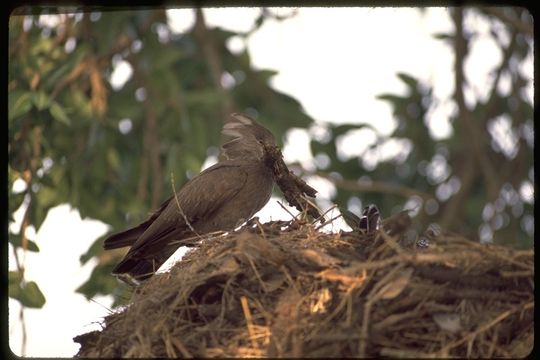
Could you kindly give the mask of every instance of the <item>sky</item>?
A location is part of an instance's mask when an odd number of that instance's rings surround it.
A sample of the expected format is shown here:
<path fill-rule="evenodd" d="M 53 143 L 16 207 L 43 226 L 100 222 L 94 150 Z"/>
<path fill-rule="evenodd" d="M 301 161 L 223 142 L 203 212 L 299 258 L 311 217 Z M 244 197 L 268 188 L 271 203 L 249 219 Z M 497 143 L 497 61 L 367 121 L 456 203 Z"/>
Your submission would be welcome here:
<path fill-rule="evenodd" d="M 344 123 L 370 122 L 381 134 L 389 134 L 395 125 L 389 104 L 374 97 L 382 93 L 402 94 L 405 88 L 396 76 L 396 72 L 405 72 L 434 84 L 435 96 L 443 105 L 428 117 L 432 133 L 437 139 L 451 135 L 448 118 L 456 110 L 448 100 L 453 91 L 452 67 L 453 56 L 450 48 L 442 42 L 433 38 L 432 33 L 452 32 L 453 28 L 446 8 L 431 8 L 424 13 L 408 8 L 371 8 L 339 9 L 299 8 L 295 17 L 284 21 L 269 20 L 245 42 L 240 38 L 232 38 L 227 45 L 231 51 L 240 51 L 247 45 L 254 68 L 278 70 L 278 74 L 272 80 L 273 87 L 296 98 L 307 113 L 319 122 Z M 95 263 L 91 261 L 81 268 L 78 257 L 86 251 L 95 239 L 108 231 L 108 226 L 98 221 L 80 218 L 78 211 L 65 204 L 51 210 L 35 238 L 41 252 L 26 254 L 26 279 L 37 281 L 48 301 L 42 310 L 25 309 L 25 318 L 28 337 L 26 355 L 44 357 L 72 357 L 78 350 L 78 344 L 73 343 L 72 338 L 77 335 L 99 329 L 99 321 L 108 314 L 113 300 L 109 297 L 98 297 L 90 301 L 73 291 L 87 279 Z M 476 38 L 472 52 L 465 64 L 465 72 L 475 85 L 465 94 L 467 103 L 472 104 L 489 92 L 489 71 L 500 62 L 501 53 L 487 35 Z M 208 27 L 218 26 L 235 31 L 249 31 L 259 11 L 251 8 L 233 9 L 224 8 L 204 10 Z M 309 146 L 309 133 L 301 130 L 290 131 L 284 153 L 286 162 L 298 161 L 308 167 L 313 166 Z M 21 332 L 18 317 L 20 307 L 18 302 L 9 299 L 9 345 L 16 354 L 21 355 Z M 168 15 L 172 31 L 182 32 L 192 26 L 194 21 L 193 12 L 188 10 L 169 10 Z M 258 215 L 262 221 L 291 218 L 273 199 Z M 309 179 L 309 184 L 320 190 L 320 199 L 330 198 L 335 189 L 322 179 Z M 120 87 L 129 75 L 129 69 L 120 63 L 111 80 L 113 87 Z M 354 153 L 359 141 L 355 138 L 343 139 L 342 144 L 345 152 Z M 465 20 L 487 33 L 487 25 L 480 20 L 470 17 Z M 532 59 L 521 69 L 532 77 Z M 291 9 L 278 9 L 274 12 L 282 15 L 290 13 Z M 22 215 L 19 211 L 15 215 L 17 227 Z M 390 147 L 387 151 L 390 155 L 400 149 Z M 532 83 L 527 95 L 533 99 Z M 10 270 L 16 268 L 10 256 Z M 56 325 L 51 333 L 51 324 Z"/>

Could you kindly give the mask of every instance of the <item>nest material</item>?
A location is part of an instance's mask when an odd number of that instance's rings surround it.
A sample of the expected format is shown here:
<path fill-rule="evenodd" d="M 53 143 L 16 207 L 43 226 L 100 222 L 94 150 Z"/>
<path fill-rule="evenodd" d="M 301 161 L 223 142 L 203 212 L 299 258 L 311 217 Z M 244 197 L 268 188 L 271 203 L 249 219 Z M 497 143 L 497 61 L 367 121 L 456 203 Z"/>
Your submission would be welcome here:
<path fill-rule="evenodd" d="M 310 224 L 278 221 L 264 224 L 253 222 L 228 235 L 203 241 L 199 247 L 192 250 L 168 272 L 155 275 L 135 291 L 129 306 L 104 318 L 103 330 L 77 336 L 74 340 L 82 345 L 77 356 L 84 357 L 373 357 L 522 357 L 531 352 L 533 347 L 534 279 L 533 250 L 521 251 L 493 245 L 483 245 L 452 234 L 441 234 L 425 249 L 419 250 L 401 245 L 405 228 L 391 237 L 382 231 L 367 235 L 358 233 L 322 233 Z"/>

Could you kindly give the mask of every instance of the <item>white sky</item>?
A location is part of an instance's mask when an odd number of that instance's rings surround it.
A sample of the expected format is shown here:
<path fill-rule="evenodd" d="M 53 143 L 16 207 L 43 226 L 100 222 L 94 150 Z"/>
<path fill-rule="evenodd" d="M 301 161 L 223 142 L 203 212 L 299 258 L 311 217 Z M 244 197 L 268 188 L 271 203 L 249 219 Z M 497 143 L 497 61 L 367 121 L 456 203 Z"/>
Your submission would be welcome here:
<path fill-rule="evenodd" d="M 453 90 L 452 68 L 453 60 L 452 50 L 438 40 L 432 38 L 431 34 L 452 31 L 453 27 L 445 9 L 439 8 L 428 10 L 424 15 L 416 10 L 404 8 L 325 8 L 300 8 L 296 17 L 282 22 L 268 21 L 247 41 L 253 65 L 258 68 L 279 70 L 272 83 L 275 88 L 292 96 L 300 101 L 306 112 L 318 121 L 337 123 L 351 123 L 369 122 L 383 134 L 388 134 L 395 126 L 390 106 L 374 97 L 382 93 L 402 93 L 406 87 L 396 78 L 396 72 L 404 72 L 435 84 L 435 96 L 444 105 L 428 119 L 437 137 L 449 136 L 448 116 L 454 110 L 447 100 Z M 26 278 L 37 282 L 48 299 L 45 307 L 39 310 L 25 309 L 28 338 L 26 355 L 44 357 L 72 357 L 77 351 L 79 346 L 71 341 L 74 336 L 99 328 L 95 323 L 108 313 L 105 308 L 74 293 L 74 289 L 87 279 L 94 264 L 91 262 L 80 268 L 79 257 L 96 238 L 107 231 L 107 226 L 97 221 L 81 220 L 77 212 L 64 205 L 51 210 L 35 240 L 41 250 L 38 254 L 30 253 L 26 255 Z M 479 37 L 476 56 L 469 57 L 465 65 L 466 74 L 474 79 L 476 86 L 467 96 L 468 101 L 474 102 L 490 90 L 486 74 L 500 62 L 500 52 L 488 38 Z M 243 31 L 249 30 L 259 11 L 255 9 L 206 9 L 205 14 L 208 25 Z M 296 145 L 285 147 L 284 152 L 287 161 L 310 162 L 307 133 L 298 130 L 290 133 L 290 143 Z M 10 347 L 16 354 L 20 354 L 21 340 L 18 318 L 19 302 L 9 299 Z M 193 25 L 193 14 L 191 10 L 176 10 L 168 12 L 173 29 L 181 31 Z M 289 215 L 273 200 L 258 214 L 262 220 L 289 219 Z M 311 179 L 310 183 L 321 189 L 321 198 L 328 197 L 333 190 L 331 186 L 318 186 L 321 180 Z M 238 37 L 228 43 L 231 50 L 241 49 L 244 45 Z M 110 297 L 94 299 L 107 308 L 112 304 Z M 344 139 L 344 146 L 354 150 L 355 141 Z M 486 28 L 479 19 L 469 19 L 481 27 Z M 529 68 L 524 69 L 532 76 L 532 58 Z M 280 9 L 281 14 L 288 14 L 290 9 Z M 10 270 L 16 268 L 10 256 Z M 531 99 L 533 91 L 531 84 L 528 94 Z"/>

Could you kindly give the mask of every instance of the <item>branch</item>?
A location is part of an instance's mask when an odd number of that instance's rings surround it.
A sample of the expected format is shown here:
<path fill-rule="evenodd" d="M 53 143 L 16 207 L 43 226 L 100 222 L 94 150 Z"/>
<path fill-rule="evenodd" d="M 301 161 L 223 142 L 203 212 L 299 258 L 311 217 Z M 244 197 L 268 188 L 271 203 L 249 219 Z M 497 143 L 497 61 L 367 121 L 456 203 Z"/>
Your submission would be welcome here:
<path fill-rule="evenodd" d="M 508 46 L 503 50 L 503 57 L 500 65 L 495 76 L 492 88 L 486 108 L 486 116 L 485 120 L 489 119 L 494 116 L 495 109 L 498 104 L 495 95 L 497 91 L 497 87 L 501 77 L 502 73 L 505 69 L 509 67 L 509 63 L 510 59 L 514 52 L 516 41 L 517 36 L 516 32 L 512 32 L 510 42 Z"/>
<path fill-rule="evenodd" d="M 532 24 L 528 24 L 521 21 L 517 18 L 514 18 L 505 14 L 504 10 L 500 8 L 496 7 L 480 7 L 479 9 L 485 13 L 492 16 L 497 18 L 504 23 L 508 25 L 516 30 L 525 34 L 529 36 L 534 36 L 534 28 Z"/>

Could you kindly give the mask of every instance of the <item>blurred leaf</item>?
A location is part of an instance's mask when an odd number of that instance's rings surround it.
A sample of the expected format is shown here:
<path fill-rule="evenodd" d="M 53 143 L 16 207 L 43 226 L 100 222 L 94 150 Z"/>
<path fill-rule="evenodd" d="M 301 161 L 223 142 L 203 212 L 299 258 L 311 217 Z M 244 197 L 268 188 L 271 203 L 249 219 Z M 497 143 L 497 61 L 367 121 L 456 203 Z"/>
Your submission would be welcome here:
<path fill-rule="evenodd" d="M 49 208 L 54 206 L 59 205 L 58 198 L 58 194 L 57 190 L 54 189 L 47 186 L 42 186 L 40 190 L 36 195 L 39 199 L 39 203 L 41 206 Z"/>
<path fill-rule="evenodd" d="M 42 308 L 46 301 L 44 296 L 38 286 L 34 281 L 30 281 L 22 285 L 20 283 L 16 284 L 14 280 L 16 276 L 13 272 L 10 272 L 9 296 L 19 301 L 23 306 L 31 308 Z"/>
<path fill-rule="evenodd" d="M 273 77 L 278 74 L 278 72 L 274 70 L 270 70 L 267 69 L 263 70 L 259 70 L 257 73 L 258 75 L 262 77 L 264 81 L 268 81 Z"/>
<path fill-rule="evenodd" d="M 101 265 L 96 266 L 93 270 L 90 277 L 87 282 L 86 282 L 76 289 L 76 292 L 84 295 L 88 299 L 100 294 L 104 295 L 113 293 L 118 284 L 116 279 L 111 273 L 114 265 L 110 264 L 105 266 Z"/>
<path fill-rule="evenodd" d="M 432 34 L 433 38 L 441 40 L 454 41 L 454 35 L 446 33 L 434 33 L 436 34 Z"/>
<path fill-rule="evenodd" d="M 14 247 L 18 248 L 22 248 L 22 240 L 20 234 L 11 234 L 10 232 L 9 237 L 9 241 Z M 28 245 L 27 250 L 30 251 L 34 252 L 38 252 L 40 251 L 38 246 L 34 241 L 30 240 L 27 239 L 27 243 Z"/>
<path fill-rule="evenodd" d="M 411 76 L 407 74 L 403 73 L 397 73 L 397 76 L 406 84 L 412 89 L 416 89 L 418 85 L 418 80 Z"/>
<path fill-rule="evenodd" d="M 40 196 L 36 194 L 32 194 L 32 202 L 30 208 L 29 218 L 30 224 L 34 225 L 36 233 L 38 232 L 42 224 L 46 217 L 49 208 L 40 203 Z"/>
<path fill-rule="evenodd" d="M 106 235 L 101 237 L 96 240 L 85 253 L 81 255 L 79 259 L 81 264 L 82 265 L 86 264 L 89 260 L 103 252 L 103 241 L 105 237 L 109 235 L 109 234 Z"/>
<path fill-rule="evenodd" d="M 71 123 L 70 119 L 67 116 L 64 110 L 57 102 L 53 102 L 49 110 L 51 114 L 54 118 L 55 119 L 65 124 L 66 125 L 70 125 Z"/>
<path fill-rule="evenodd" d="M 31 92 L 22 91 L 20 90 L 15 90 L 17 91 L 9 92 L 8 102 L 9 101 L 8 109 L 9 107 L 8 116 L 9 120 L 14 119 L 30 111 L 32 105 L 32 101 L 33 97 Z"/>
<path fill-rule="evenodd" d="M 37 91 L 39 92 L 33 93 L 32 99 L 34 104 L 38 110 L 42 110 L 47 108 L 50 106 L 51 102 L 49 96 L 43 91 Z"/>
<path fill-rule="evenodd" d="M 380 94 L 382 95 L 377 95 L 376 98 L 382 100 L 386 100 L 390 102 L 392 102 L 396 104 L 402 103 L 408 99 L 404 97 L 391 94 Z"/>
<path fill-rule="evenodd" d="M 20 287 L 19 285 L 21 281 L 21 273 L 17 271 L 9 271 L 8 278 L 8 293 L 9 297 L 16 299 L 20 298 Z"/>
<path fill-rule="evenodd" d="M 263 24 L 265 17 L 264 18 L 264 13 L 261 13 L 256 19 L 254 25 L 254 30 L 259 29 L 262 24 Z"/>
<path fill-rule="evenodd" d="M 9 194 L 9 199 L 8 203 L 9 205 L 8 209 L 10 214 L 13 214 L 22 204 L 24 200 L 25 196 L 25 192 L 23 192 L 15 194 L 11 192 Z"/>

